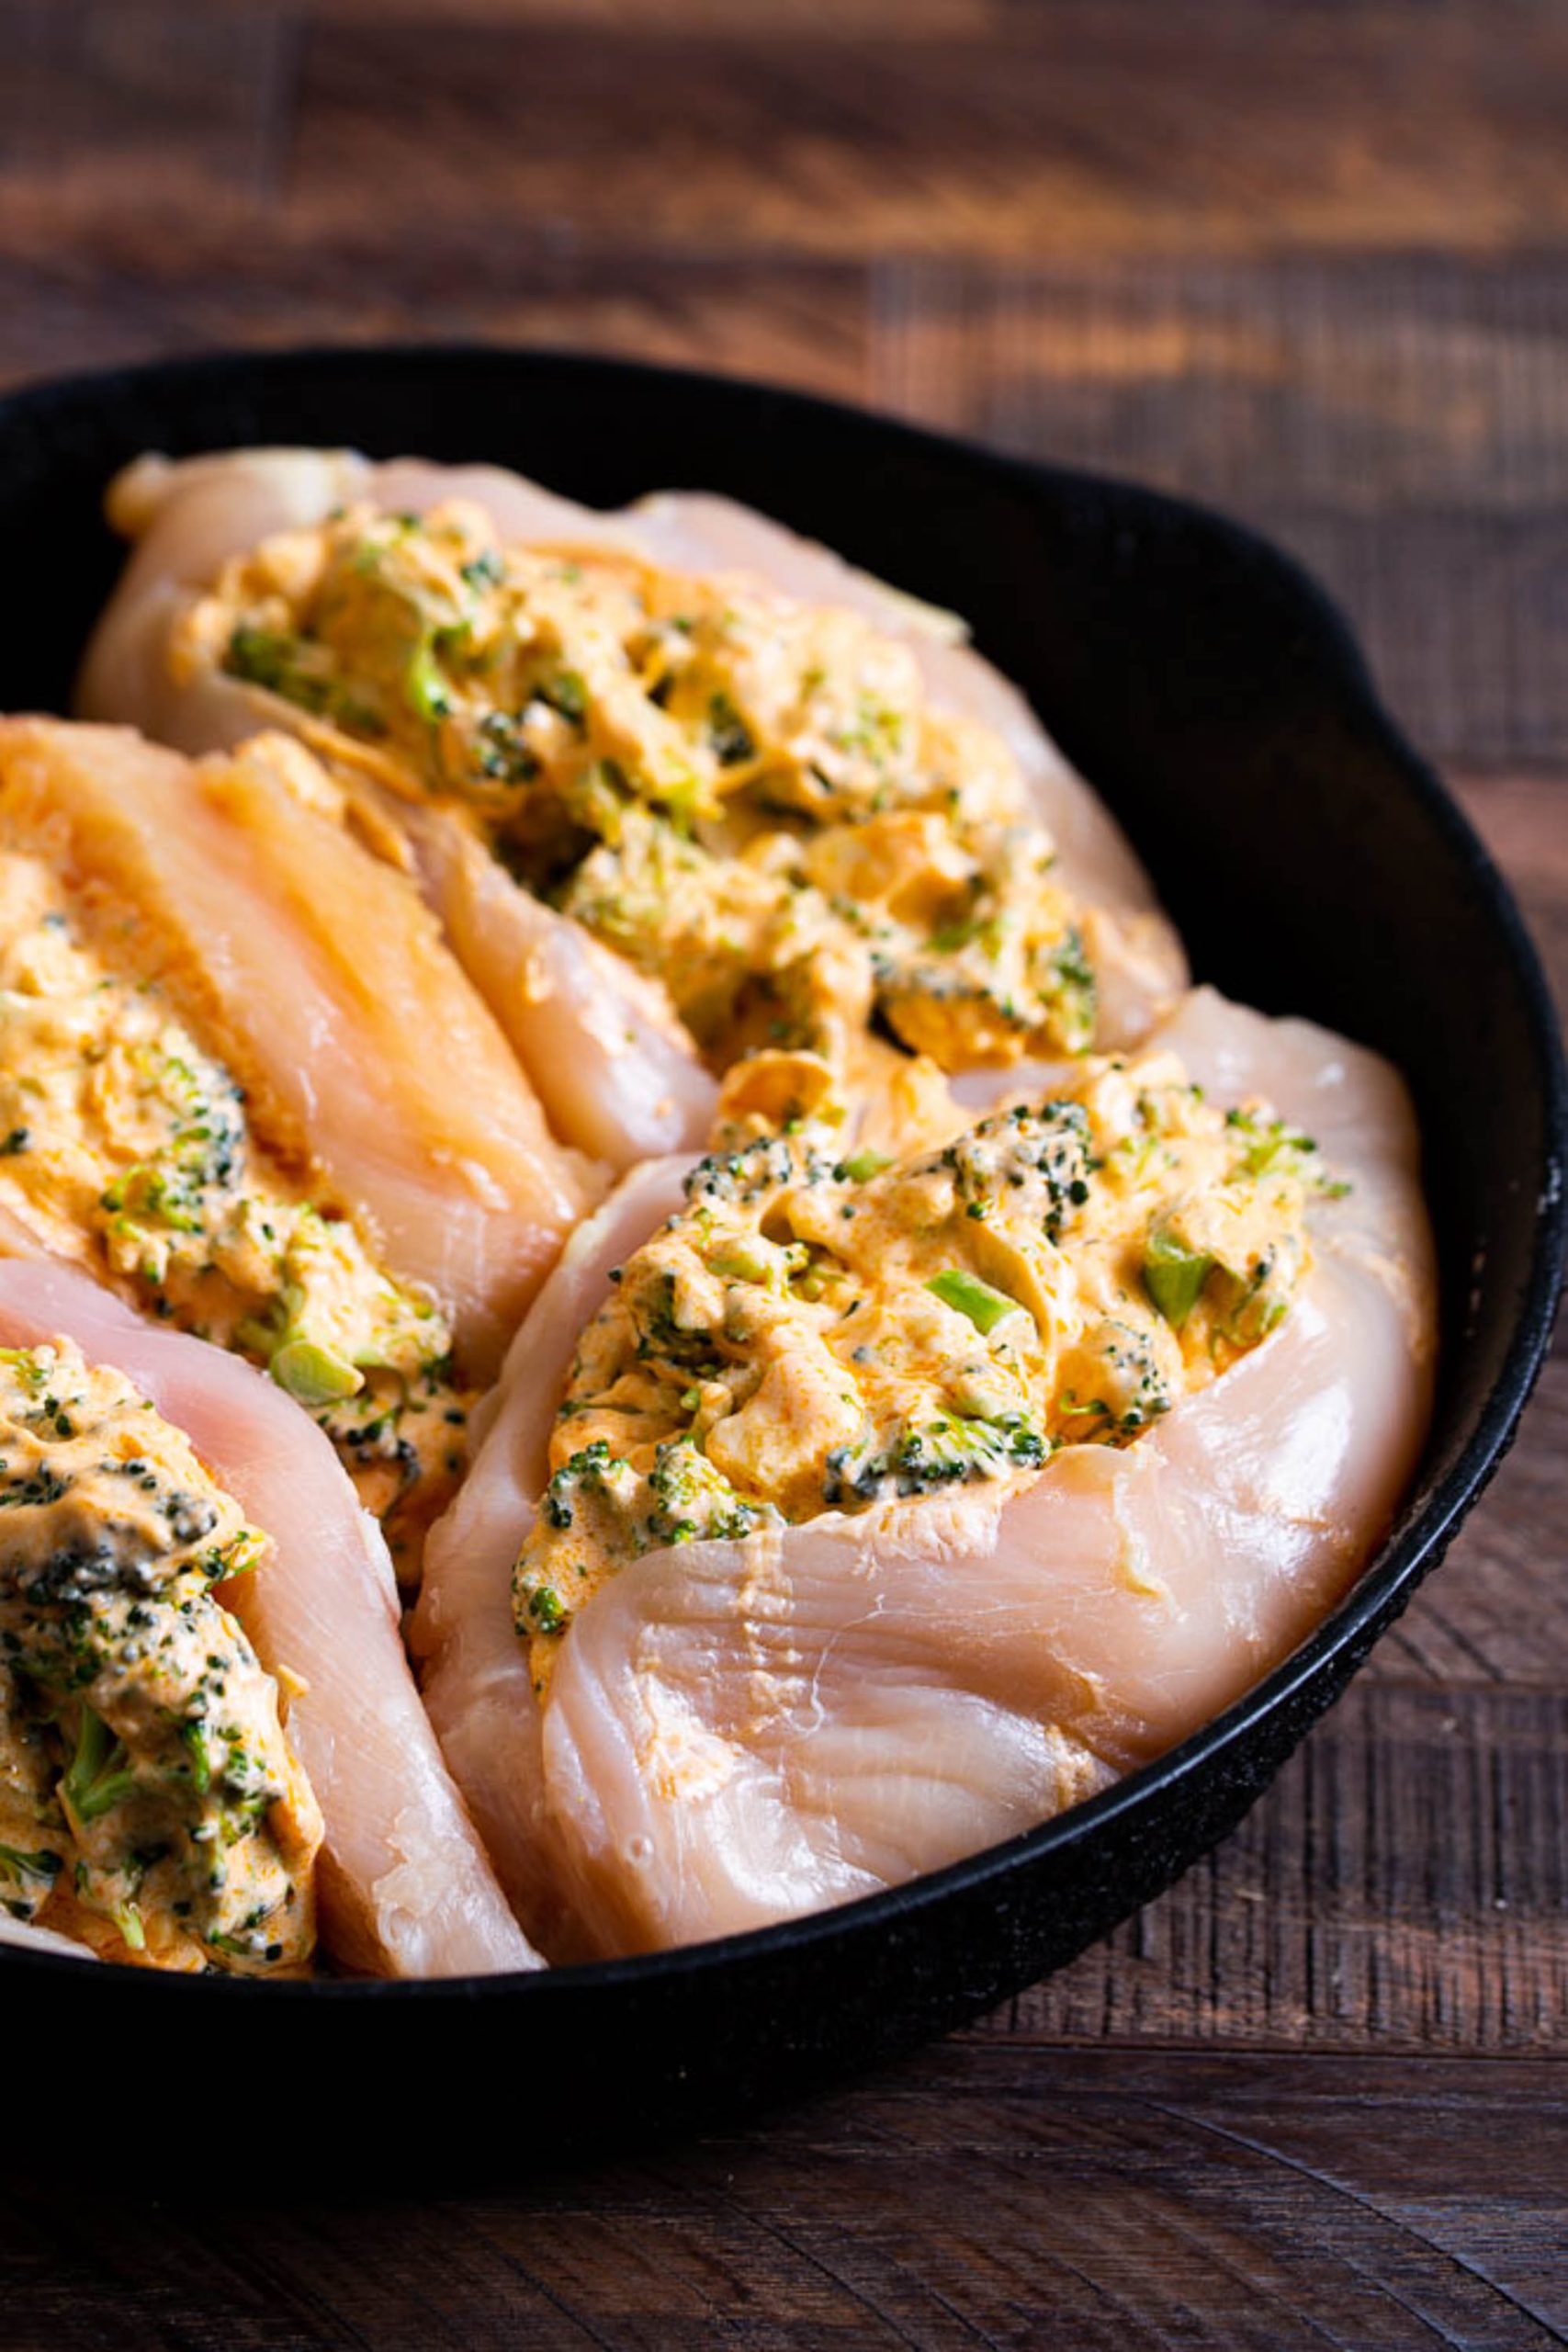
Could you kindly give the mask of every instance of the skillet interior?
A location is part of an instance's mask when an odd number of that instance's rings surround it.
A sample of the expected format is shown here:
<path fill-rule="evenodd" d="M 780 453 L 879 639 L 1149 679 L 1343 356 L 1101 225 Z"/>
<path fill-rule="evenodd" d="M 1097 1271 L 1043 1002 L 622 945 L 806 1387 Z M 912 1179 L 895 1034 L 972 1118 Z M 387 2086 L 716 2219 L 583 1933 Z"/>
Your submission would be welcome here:
<path fill-rule="evenodd" d="M 450 2165 L 526 2160 L 529 2116 L 549 2115 L 551 2153 L 784 2097 L 954 2024 L 1068 1959 L 1168 1883 L 1237 1821 L 1428 1570 L 1506 1448 L 1549 1335 L 1563 1247 L 1564 1082 L 1556 1024 L 1540 972 L 1510 899 L 1463 818 L 1382 710 L 1354 643 L 1322 594 L 1285 556 L 1219 516 L 1129 485 L 1015 462 L 826 402 L 716 379 L 551 354 L 400 348 L 221 357 L 36 388 L 0 404 L 0 513 L 17 585 L 0 647 L 0 708 L 65 707 L 73 662 L 119 562 L 98 507 L 109 474 L 136 452 L 295 441 L 510 463 L 588 503 L 615 505 L 652 487 L 712 487 L 754 503 L 902 586 L 967 615 L 981 649 L 1028 691 L 1054 734 L 1124 821 L 1190 947 L 1199 975 L 1269 1011 L 1304 1012 L 1380 1048 L 1409 1075 L 1421 1115 L 1439 1256 L 1444 1351 L 1435 1421 L 1420 1483 L 1393 1536 L 1338 1612 L 1254 1694 L 1168 1757 L 1064 1819 L 913 1885 L 829 1915 L 701 1950 L 529 1978 L 427 1985 L 272 1985 L 181 1980 L 0 1952 L 6 1997 L 38 2030 L 7 2037 L 17 2094 L 54 2084 L 61 2047 L 152 2050 L 232 2027 L 259 2081 L 277 2071 L 355 2124 L 355 2177 L 383 2160 L 404 2184 Z"/>

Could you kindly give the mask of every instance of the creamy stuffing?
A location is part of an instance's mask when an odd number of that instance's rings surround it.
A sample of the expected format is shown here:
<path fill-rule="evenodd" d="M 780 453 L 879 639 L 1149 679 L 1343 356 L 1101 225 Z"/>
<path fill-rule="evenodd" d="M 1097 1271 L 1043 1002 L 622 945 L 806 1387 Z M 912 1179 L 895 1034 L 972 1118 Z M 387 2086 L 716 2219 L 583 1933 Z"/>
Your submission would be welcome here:
<path fill-rule="evenodd" d="M 467 814 L 514 874 L 659 980 L 716 1068 L 760 1049 L 814 1055 L 840 1075 L 874 1026 L 949 1069 L 1086 1047 L 1095 1033 L 1096 987 L 1080 922 L 1009 750 L 988 729 L 929 708 L 913 651 L 852 612 L 801 605 L 744 579 L 689 579 L 615 553 L 501 547 L 482 509 L 454 501 L 420 518 L 352 506 L 320 526 L 280 534 L 231 562 L 183 623 L 174 655 L 181 675 L 219 669 L 297 706 L 319 745 L 357 763 L 402 794 L 438 795 Z"/>
<path fill-rule="evenodd" d="M 1084 1442 L 1124 1445 L 1269 1335 L 1286 1312 L 1309 1259 L 1306 1209 L 1331 1183 L 1314 1146 L 1258 1102 L 1221 1110 L 1165 1055 L 1084 1060 L 1053 1098 L 1010 1104 L 937 1146 L 894 1160 L 869 1148 L 840 1159 L 827 1133 L 808 1126 L 702 1160 L 686 1182 L 686 1204 L 615 1274 L 610 1298 L 582 1335 L 551 1436 L 549 1486 L 514 1574 L 514 1612 L 542 1681 L 570 1618 L 611 1572 L 645 1551 L 696 1539 L 732 1537 L 976 1480 L 1014 1480 L 1036 1474 L 1057 1447 Z"/>
<path fill-rule="evenodd" d="M 314 1945 L 314 1864 L 322 1832 L 319 1810 L 282 1725 L 278 1688 L 213 1589 L 232 1577 L 265 1570 L 268 1543 L 198 1461 L 190 1445 L 116 1370 L 88 1366 L 69 1341 L 0 1352 L 0 1902 L 16 1917 L 44 1922 L 116 1959 L 169 1969 L 294 1974 L 308 1968 Z"/>
<path fill-rule="evenodd" d="M 0 1200 L 52 1251 L 85 1260 L 141 1308 L 264 1364 L 331 1435 L 367 1507 L 381 1517 L 400 1566 L 415 1558 L 423 1529 L 449 1496 L 464 1464 L 467 1401 L 450 1375 L 451 1330 L 430 1298 L 389 1272 L 356 1222 L 318 1201 L 255 1144 L 242 1090 L 220 1062 L 201 1048 L 156 986 L 128 978 L 73 925 L 61 885 L 39 857 L 0 854 Z"/>

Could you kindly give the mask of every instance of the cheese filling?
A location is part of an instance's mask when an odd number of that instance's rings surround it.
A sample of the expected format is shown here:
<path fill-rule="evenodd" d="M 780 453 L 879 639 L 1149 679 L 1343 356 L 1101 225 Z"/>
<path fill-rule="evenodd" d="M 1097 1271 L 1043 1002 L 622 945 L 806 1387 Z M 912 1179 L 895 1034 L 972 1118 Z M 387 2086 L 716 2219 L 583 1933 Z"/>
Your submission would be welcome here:
<path fill-rule="evenodd" d="M 979 1480 L 1015 1480 L 1036 1474 L 1059 1446 L 1127 1443 L 1268 1336 L 1285 1314 L 1310 1258 L 1305 1211 L 1331 1184 L 1314 1145 L 1258 1102 L 1217 1109 L 1167 1055 L 1085 1060 L 1053 1099 L 1011 1104 L 937 1147 L 895 1161 L 866 1148 L 841 1160 L 825 1131 L 807 1127 L 703 1160 L 686 1182 L 686 1204 L 612 1277 L 612 1295 L 582 1335 L 551 1436 L 549 1487 L 514 1573 L 514 1614 L 541 1682 L 570 1619 L 608 1574 L 644 1551 L 689 1541 L 728 1537 Z"/>
<path fill-rule="evenodd" d="M 140 1307 L 262 1363 L 328 1430 L 367 1507 L 384 1519 L 394 1555 L 408 1556 L 462 1470 L 467 1402 L 450 1379 L 450 1330 L 433 1302 L 387 1272 L 355 1223 L 316 1201 L 255 1146 L 242 1090 L 175 1015 L 158 988 L 118 977 L 96 948 L 74 930 L 62 890 L 41 858 L 0 854 L 0 1207 L 9 1210 L 52 1252 L 83 1261 Z"/>
<path fill-rule="evenodd" d="M 190 1446 L 116 1370 L 88 1366 L 72 1344 L 0 1351 L 0 1902 L 15 1917 L 41 1920 L 113 1957 L 166 1968 L 297 1973 L 309 1963 L 314 1942 L 313 1867 L 322 1831 L 315 1801 L 281 1726 L 278 1690 L 213 1588 L 264 1566 L 268 1544 L 200 1464 Z"/>
<path fill-rule="evenodd" d="M 948 1069 L 1084 1048 L 1094 1035 L 1097 989 L 1081 924 L 1010 752 L 987 728 L 930 709 L 913 651 L 852 612 L 801 605 L 742 579 L 691 579 L 618 555 L 499 546 L 483 511 L 455 501 L 419 519 L 354 506 L 321 526 L 281 534 L 232 562 L 184 621 L 174 656 L 179 675 L 220 669 L 310 714 L 315 741 L 406 794 L 440 796 L 465 813 L 517 876 L 660 981 L 716 1069 L 765 1046 L 810 1051 L 837 1067 L 873 1023 Z"/>

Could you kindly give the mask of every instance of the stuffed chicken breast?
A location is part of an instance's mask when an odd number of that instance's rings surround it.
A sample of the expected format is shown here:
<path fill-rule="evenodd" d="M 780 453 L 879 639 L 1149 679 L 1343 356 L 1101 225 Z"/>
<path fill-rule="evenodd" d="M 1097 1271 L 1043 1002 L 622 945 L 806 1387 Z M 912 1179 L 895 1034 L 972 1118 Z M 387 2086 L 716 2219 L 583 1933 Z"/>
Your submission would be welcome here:
<path fill-rule="evenodd" d="M 90 714 L 133 718 L 194 749 L 232 740 L 265 720 L 295 725 L 394 814 L 457 952 L 501 1020 L 562 1136 L 622 1165 L 706 1136 L 716 1074 L 766 1056 L 773 1096 L 819 1117 L 884 1083 L 901 1057 L 950 1071 L 1137 1038 L 1185 978 L 1180 950 L 1111 820 L 1055 754 L 1021 699 L 963 644 L 960 628 L 727 501 L 667 495 L 613 517 L 574 508 L 501 472 L 260 450 L 175 467 L 145 460 L 117 484 L 110 511 L 140 545 L 83 672 L 82 705 Z"/>
<path fill-rule="evenodd" d="M 117 1370 L 86 1363 L 73 1343 L 63 1340 L 0 1352 L 0 1496 L 8 1518 L 0 1584 L 0 1897 L 11 1917 L 66 1928 L 96 1950 L 164 1967 L 298 1972 L 313 1952 L 320 1811 L 284 1730 L 278 1687 L 213 1589 L 255 1569 L 267 1544 L 175 1430 Z"/>
<path fill-rule="evenodd" d="M 73 1270 L 44 1260 L 0 1261 L 0 1494 L 6 1535 L 0 1559 L 0 1904 L 10 1922 L 137 1965 L 262 1975 L 307 1973 L 318 1958 L 379 1974 L 449 1974 L 532 1964 L 438 1752 L 405 1664 L 388 1553 L 322 1436 L 272 1382 L 197 1339 L 150 1327 Z"/>
<path fill-rule="evenodd" d="M 249 1356 L 321 1420 L 412 1577 L 425 1524 L 450 1494 L 465 1458 L 467 1408 L 591 1191 L 590 1173 L 554 1143 L 512 1056 L 405 878 L 361 848 L 342 825 L 340 797 L 299 743 L 279 736 L 196 765 L 118 731 L 20 719 L 0 723 L 0 1204 L 40 1247 L 82 1265 L 142 1311 Z"/>
<path fill-rule="evenodd" d="M 737 1931 L 894 1884 L 1040 1821 L 1167 1747 L 1248 1688 L 1344 1593 L 1391 1518 L 1425 1431 L 1433 1356 L 1433 1284 L 1410 1113 L 1398 1080 L 1378 1058 L 1305 1023 L 1269 1021 L 1200 991 L 1135 1057 L 1080 1061 L 1046 1095 L 1002 1101 L 902 1158 L 836 1159 L 807 1126 L 698 1163 L 642 1170 L 574 1240 L 523 1332 L 468 1487 L 434 1535 L 419 1621 L 432 1716 L 520 1913 L 553 1953 L 636 1951 Z"/>
<path fill-rule="evenodd" d="M 499 469 L 265 448 L 130 467 L 108 503 L 133 552 L 81 671 L 82 710 L 146 729 L 0 721 L 0 1392 L 19 1541 L 0 1552 L 0 1894 L 8 1931 L 166 1966 L 438 1973 L 649 1951 L 745 1930 L 897 1884 L 1053 1816 L 1179 1741 L 1276 1665 L 1349 1589 L 1412 1476 L 1430 1408 L 1436 1295 L 1410 1106 L 1393 1070 L 1340 1037 L 1190 991 L 1183 953 L 1117 826 L 954 621 L 721 498 L 672 492 L 600 514 Z M 230 1876 L 197 1888 L 217 1806 Z M 388 1544 L 414 1609 L 400 1627 Z"/>

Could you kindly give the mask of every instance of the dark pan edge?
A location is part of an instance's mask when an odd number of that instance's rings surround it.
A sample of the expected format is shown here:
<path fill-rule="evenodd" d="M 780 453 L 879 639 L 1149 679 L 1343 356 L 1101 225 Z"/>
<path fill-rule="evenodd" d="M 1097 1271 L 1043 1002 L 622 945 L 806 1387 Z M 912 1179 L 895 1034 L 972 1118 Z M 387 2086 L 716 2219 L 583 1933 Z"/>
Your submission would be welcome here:
<path fill-rule="evenodd" d="M 466 2007 L 488 1995 L 563 1999 L 596 1987 L 708 1975 L 737 1962 L 785 1960 L 893 1923 L 908 1923 L 953 1895 L 981 1894 L 1018 1870 L 1083 1847 L 1105 1823 L 1142 1811 L 1155 1795 L 1234 1753 L 1247 1736 L 1303 1698 L 1319 1713 L 1436 1562 L 1505 1456 L 1549 1345 L 1568 1232 L 1562 1163 L 1568 1153 L 1568 1088 L 1558 1026 L 1543 974 L 1515 903 L 1465 817 L 1383 709 L 1348 624 L 1321 587 L 1295 560 L 1247 528 L 1195 503 L 1120 481 L 1038 467 L 844 403 L 691 370 L 493 345 L 346 345 L 255 356 L 258 373 L 281 376 L 348 364 L 392 369 L 506 365 L 688 385 L 710 397 L 716 386 L 762 400 L 782 413 L 816 412 L 851 423 L 875 440 L 941 450 L 1008 482 L 1041 479 L 1100 484 L 1109 495 L 1146 501 L 1150 511 L 1192 518 L 1265 564 L 1297 600 L 1345 698 L 1470 867 L 1506 953 L 1529 1021 L 1547 1131 L 1556 1152 L 1543 1166 L 1535 1244 L 1506 1355 L 1480 1417 L 1449 1471 L 1405 1514 L 1338 1610 L 1251 1692 L 1175 1748 L 1070 1814 L 924 1878 L 840 1908 L 702 1946 L 531 1975 L 414 1983 L 278 1984 L 265 1988 L 269 2006 L 409 2004 Z M 25 385 L 0 400 L 0 424 L 21 414 L 231 376 L 247 356 L 215 353 L 168 363 Z M 221 1978 L 180 1981 L 116 1971 L 137 1986 L 137 1999 L 254 1999 L 256 1987 Z M 0 1958 L 25 1973 L 67 1978 L 94 1964 L 5 1948 Z M 1007 1986 L 978 1987 L 974 2007 L 985 2006 Z"/>

